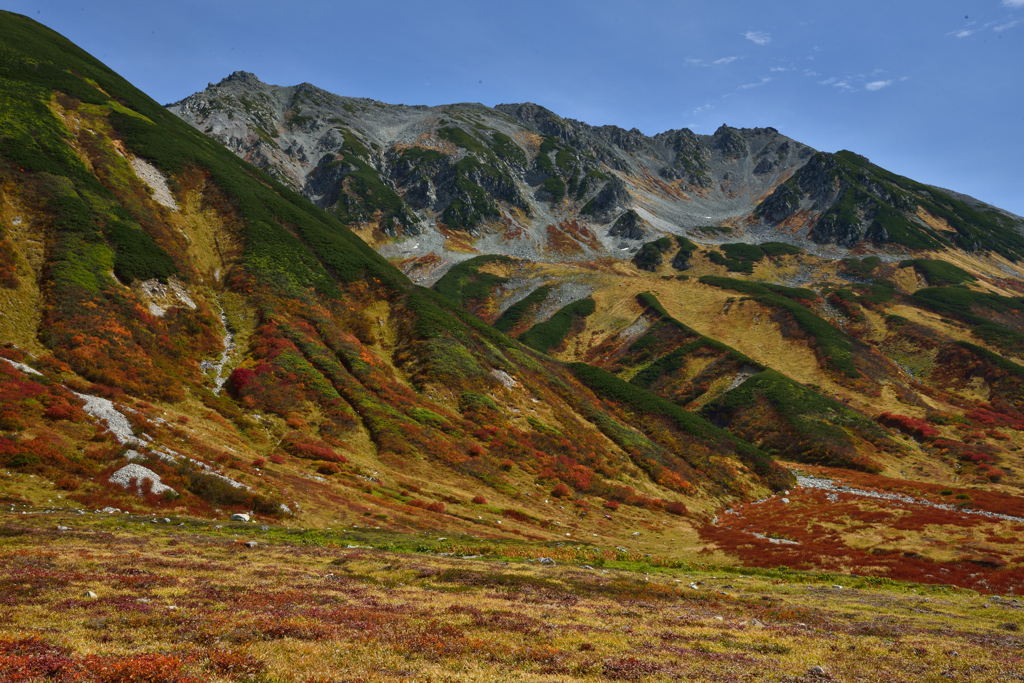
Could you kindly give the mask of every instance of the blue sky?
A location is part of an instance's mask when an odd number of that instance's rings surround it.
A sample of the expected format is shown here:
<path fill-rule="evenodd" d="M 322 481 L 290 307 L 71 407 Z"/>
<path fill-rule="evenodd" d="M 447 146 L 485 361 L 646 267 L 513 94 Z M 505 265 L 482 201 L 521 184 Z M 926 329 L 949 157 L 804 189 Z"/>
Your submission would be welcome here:
<path fill-rule="evenodd" d="M 963 192 L 1024 216 L 1024 0 L 901 0 L 846 2 L 827 0 L 719 0 L 452 2 L 373 2 L 190 0 L 114 2 L 99 0 L 0 0 L 2 8 L 32 16 L 84 47 L 161 103 L 178 100 L 236 70 L 251 71 L 268 83 L 291 85 L 306 81 L 335 93 L 409 104 L 536 102 L 563 116 L 653 133 L 683 127 L 709 134 L 723 123 L 738 127 L 769 126 L 822 151 L 850 149 L 901 175 Z"/>

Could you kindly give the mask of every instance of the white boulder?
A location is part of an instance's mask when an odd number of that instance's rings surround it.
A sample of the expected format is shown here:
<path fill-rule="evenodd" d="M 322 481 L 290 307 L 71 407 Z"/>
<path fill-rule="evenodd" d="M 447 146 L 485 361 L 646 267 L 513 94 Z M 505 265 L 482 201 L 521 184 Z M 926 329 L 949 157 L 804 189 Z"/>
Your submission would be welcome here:
<path fill-rule="evenodd" d="M 152 481 L 151 492 L 159 495 L 168 491 L 175 493 L 172 488 L 162 483 L 159 475 L 153 471 L 145 467 L 135 463 L 130 463 L 113 473 L 109 479 L 110 482 L 121 486 L 127 489 L 131 486 L 134 481 L 139 493 L 141 494 L 142 488 L 142 483 L 146 478 Z"/>

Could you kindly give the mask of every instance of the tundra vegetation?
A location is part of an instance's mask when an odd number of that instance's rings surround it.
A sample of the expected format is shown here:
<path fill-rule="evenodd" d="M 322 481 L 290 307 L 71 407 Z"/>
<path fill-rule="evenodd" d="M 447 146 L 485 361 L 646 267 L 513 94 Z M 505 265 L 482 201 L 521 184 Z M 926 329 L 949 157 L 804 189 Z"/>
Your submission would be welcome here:
<path fill-rule="evenodd" d="M 0 681 L 384 680 L 403 678 L 816 680 L 822 678 L 1011 680 L 1021 676 L 1018 597 L 1024 589 L 1024 386 L 1021 255 L 1012 216 L 891 175 L 850 153 L 798 155 L 769 130 L 722 129 L 705 141 L 682 130 L 659 135 L 657 153 L 672 157 L 657 173 L 639 172 L 614 151 L 651 144 L 639 131 L 587 127 L 532 105 L 432 107 L 430 129 L 413 146 L 387 147 L 359 119 L 388 106 L 303 88 L 289 93 L 287 118 L 276 121 L 265 92 L 232 101 L 264 131 L 252 138 L 281 151 L 290 137 L 328 124 L 339 147 L 317 167 L 340 184 L 322 208 L 310 202 L 279 168 L 257 169 L 150 99 L 74 45 L 26 18 L 4 13 L 0 29 L 0 529 Z M 664 236 L 640 215 L 645 191 L 687 202 L 718 192 L 713 175 L 755 156 L 759 187 L 756 215 Z M 461 248 L 386 260 L 349 228 L 373 224 L 413 250 L 428 213 L 434 229 Z M 525 238 L 535 217 L 543 220 L 545 262 L 476 248 Z M 824 256 L 814 243 L 743 242 L 771 224 L 843 246 L 843 259 Z M 601 251 L 618 224 L 628 257 Z M 799 159 L 787 180 L 764 169 Z M 415 286 L 406 275 L 425 271 L 432 288 Z"/>

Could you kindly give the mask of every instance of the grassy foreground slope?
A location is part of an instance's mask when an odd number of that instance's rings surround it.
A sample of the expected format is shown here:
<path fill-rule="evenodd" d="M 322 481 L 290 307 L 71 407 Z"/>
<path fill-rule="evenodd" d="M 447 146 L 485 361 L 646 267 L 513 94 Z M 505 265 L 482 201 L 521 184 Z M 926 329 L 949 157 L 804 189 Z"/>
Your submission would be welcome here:
<path fill-rule="evenodd" d="M 653 566 L 642 557 L 553 548 L 554 566 L 525 561 L 521 549 L 422 536 L 413 555 L 365 547 L 383 539 L 355 528 L 313 533 L 251 532 L 241 524 L 218 532 L 207 525 L 155 526 L 144 518 L 88 519 L 89 533 L 78 527 L 83 518 L 6 519 L 0 529 L 5 618 L 0 624 L 0 677 L 8 681 L 37 680 L 118 683 L 134 680 L 183 683 L 195 681 L 321 682 L 345 680 L 386 681 L 433 677 L 491 681 L 612 680 L 818 681 L 823 680 L 1017 680 L 1022 674 L 1019 604 L 962 590 L 838 575 L 703 566 L 699 563 Z M 53 521 L 75 527 L 55 532 Z"/>

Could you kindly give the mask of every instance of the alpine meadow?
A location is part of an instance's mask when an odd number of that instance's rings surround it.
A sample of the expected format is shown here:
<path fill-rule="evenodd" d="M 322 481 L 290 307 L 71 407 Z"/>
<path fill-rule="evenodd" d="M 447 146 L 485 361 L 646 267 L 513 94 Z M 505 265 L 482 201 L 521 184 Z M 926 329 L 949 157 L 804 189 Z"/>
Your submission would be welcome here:
<path fill-rule="evenodd" d="M 566 118 L 537 104 L 400 105 L 335 94 L 312 85 L 276 86 L 240 70 L 180 101 L 162 106 L 68 39 L 26 16 L 0 11 L 0 683 L 512 681 L 1024 681 L 1024 218 L 968 196 L 896 175 L 854 151 L 822 152 L 770 128 L 675 129 L 654 135 Z"/>

